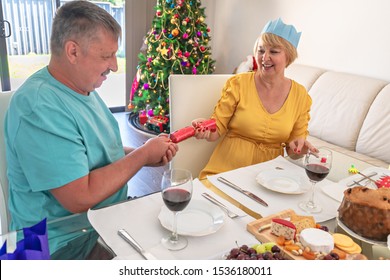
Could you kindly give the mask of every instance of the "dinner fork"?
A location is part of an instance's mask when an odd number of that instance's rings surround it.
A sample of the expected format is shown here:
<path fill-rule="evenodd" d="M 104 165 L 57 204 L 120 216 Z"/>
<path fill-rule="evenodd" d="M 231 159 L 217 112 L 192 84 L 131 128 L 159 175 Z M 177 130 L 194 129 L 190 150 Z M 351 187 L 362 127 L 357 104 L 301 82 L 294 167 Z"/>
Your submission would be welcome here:
<path fill-rule="evenodd" d="M 226 212 L 229 217 L 233 219 L 239 217 L 239 215 L 235 213 L 230 210 L 222 203 L 207 193 L 202 193 L 202 196 L 206 198 L 206 199 L 220 207 L 220 208 Z"/>

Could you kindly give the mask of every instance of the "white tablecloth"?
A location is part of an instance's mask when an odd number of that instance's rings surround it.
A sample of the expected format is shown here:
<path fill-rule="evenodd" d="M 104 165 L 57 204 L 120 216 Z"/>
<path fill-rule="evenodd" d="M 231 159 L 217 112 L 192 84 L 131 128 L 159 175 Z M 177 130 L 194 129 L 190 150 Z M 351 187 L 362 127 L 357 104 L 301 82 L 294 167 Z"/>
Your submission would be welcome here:
<path fill-rule="evenodd" d="M 230 219 L 226 215 L 224 225 L 216 232 L 209 235 L 198 237 L 187 237 L 188 241 L 188 245 L 185 249 L 178 251 L 170 251 L 164 248 L 160 242 L 162 237 L 170 232 L 162 227 L 158 219 L 158 215 L 163 204 L 161 193 L 156 193 L 151 195 L 100 209 L 88 211 L 88 218 L 92 225 L 107 244 L 115 253 L 118 259 L 143 259 L 128 243 L 118 236 L 117 231 L 122 228 L 126 229 L 133 238 L 145 249 L 149 251 L 159 259 L 220 259 L 222 255 L 238 244 L 252 244 L 257 243 L 255 237 L 246 230 L 246 225 L 255 219 L 247 215 L 234 219 Z M 201 195 L 202 192 L 207 192 L 217 198 L 231 209 L 240 214 L 245 214 L 233 205 L 219 197 L 211 191 L 206 188 L 199 180 L 195 179 L 194 184 L 193 199 L 202 199 L 206 201 Z"/>
<path fill-rule="evenodd" d="M 330 185 L 322 188 L 322 190 L 328 195 L 340 203 L 342 200 L 344 195 L 344 191 L 349 188 L 354 181 L 358 181 L 363 178 L 360 174 L 356 174 L 348 177 Z M 361 171 L 363 174 L 368 175 L 372 174 L 373 172 L 377 173 L 376 175 L 371 177 L 374 180 L 378 180 L 381 176 L 386 175 L 390 176 L 390 170 L 388 169 L 377 167 L 370 167 Z M 376 188 L 376 185 L 368 180 L 364 180 L 359 184 L 372 188 Z"/>
<path fill-rule="evenodd" d="M 315 217 L 316 222 L 320 223 L 335 218 L 337 214 L 337 210 L 340 203 L 322 192 L 320 189 L 333 183 L 326 179 L 316 184 L 315 202 L 322 206 L 323 211 L 319 213 L 311 214 L 306 213 L 298 207 L 298 203 L 309 198 L 309 193 L 297 194 L 284 194 L 267 189 L 259 185 L 256 180 L 256 176 L 262 171 L 272 169 L 278 167 L 301 174 L 303 178 L 307 178 L 306 185 L 311 186 L 304 169 L 280 156 L 273 160 L 250 166 L 241 168 L 211 176 L 207 176 L 210 182 L 227 194 L 233 197 L 242 204 L 265 217 L 287 209 L 292 209 L 299 215 L 311 215 Z M 217 180 L 221 176 L 225 178 L 239 186 L 243 189 L 250 191 L 264 200 L 269 204 L 268 208 L 262 205 Z"/>

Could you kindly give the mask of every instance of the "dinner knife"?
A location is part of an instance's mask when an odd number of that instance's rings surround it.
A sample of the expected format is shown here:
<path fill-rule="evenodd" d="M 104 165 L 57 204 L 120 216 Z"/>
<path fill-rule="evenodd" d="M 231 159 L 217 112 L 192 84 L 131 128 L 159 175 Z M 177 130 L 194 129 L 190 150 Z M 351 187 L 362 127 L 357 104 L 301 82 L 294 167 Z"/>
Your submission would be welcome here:
<path fill-rule="evenodd" d="M 264 206 L 268 207 L 268 205 L 265 201 L 254 194 L 248 191 L 241 188 L 235 184 L 226 179 L 222 177 L 218 177 L 217 180 L 227 185 L 240 192 Z"/>
<path fill-rule="evenodd" d="M 118 230 L 118 235 L 120 236 L 127 242 L 139 253 L 147 260 L 157 260 L 157 258 L 155 256 L 148 252 L 144 250 L 136 240 L 130 236 L 130 235 L 125 229 L 122 229 Z"/>

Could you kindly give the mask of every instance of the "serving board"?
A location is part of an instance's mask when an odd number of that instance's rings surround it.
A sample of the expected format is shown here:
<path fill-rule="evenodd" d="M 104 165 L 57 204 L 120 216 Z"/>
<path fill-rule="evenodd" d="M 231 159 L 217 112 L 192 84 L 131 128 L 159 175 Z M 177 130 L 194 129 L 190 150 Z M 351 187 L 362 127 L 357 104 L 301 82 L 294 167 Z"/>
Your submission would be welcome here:
<path fill-rule="evenodd" d="M 263 243 L 272 242 L 276 242 L 277 236 L 271 233 L 271 229 L 269 228 L 264 229 L 260 232 L 258 231 L 260 227 L 271 224 L 273 218 L 282 218 L 284 219 L 289 218 L 295 213 L 292 209 L 288 209 L 272 215 L 259 219 L 247 224 L 247 230 L 256 237 L 256 239 Z M 296 256 L 289 251 L 284 249 L 282 246 L 278 245 L 278 246 L 284 254 L 287 259 L 294 260 L 305 260 L 305 258 L 301 256 Z"/>

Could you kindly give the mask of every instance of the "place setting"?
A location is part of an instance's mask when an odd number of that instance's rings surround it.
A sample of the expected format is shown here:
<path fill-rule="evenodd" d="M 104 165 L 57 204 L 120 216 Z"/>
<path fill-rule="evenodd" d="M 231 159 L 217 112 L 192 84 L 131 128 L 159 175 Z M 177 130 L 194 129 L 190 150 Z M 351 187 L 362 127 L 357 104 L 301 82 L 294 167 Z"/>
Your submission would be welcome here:
<path fill-rule="evenodd" d="M 296 164 L 281 156 L 269 161 L 210 176 L 207 177 L 209 181 L 228 195 L 233 197 L 245 206 L 264 217 L 288 209 L 293 209 L 298 214 L 313 214 L 318 221 L 322 222 L 330 220 L 336 217 L 339 203 L 331 199 L 326 195 L 319 191 L 320 187 L 333 183 L 325 178 L 331 169 L 332 161 L 332 153 L 328 150 L 323 149 L 323 153 L 309 153 L 301 160 L 305 163 L 301 166 Z M 249 192 L 254 196 L 258 197 L 261 201 L 239 192 L 221 180 L 221 178 L 239 186 L 243 190 Z"/>
<path fill-rule="evenodd" d="M 218 231 L 226 222 L 227 218 L 238 218 L 246 216 L 244 212 L 227 202 L 221 202 L 222 198 L 216 198 L 217 195 L 207 191 L 197 179 L 193 180 L 191 174 L 188 170 L 180 169 L 172 169 L 164 172 L 162 179 L 161 188 L 164 204 L 161 208 L 158 218 L 162 226 L 173 233 L 162 241 L 164 246 L 173 251 L 185 248 L 187 243 L 185 236 L 190 236 L 197 237 L 209 235 Z M 174 218 L 172 220 L 172 211 Z M 178 235 L 182 236 L 179 239 Z"/>
<path fill-rule="evenodd" d="M 218 259 L 227 248 L 238 242 L 246 243 L 255 241 L 254 237 L 246 230 L 246 225 L 254 219 L 243 211 L 206 188 L 198 179 L 193 179 L 189 171 L 182 169 L 171 169 L 164 172 L 161 182 L 161 192 L 108 207 L 88 211 L 88 219 L 108 246 L 113 250 L 117 257 L 114 259 Z M 227 215 L 228 211 L 235 214 Z M 222 206 L 215 203 L 224 204 Z"/>

